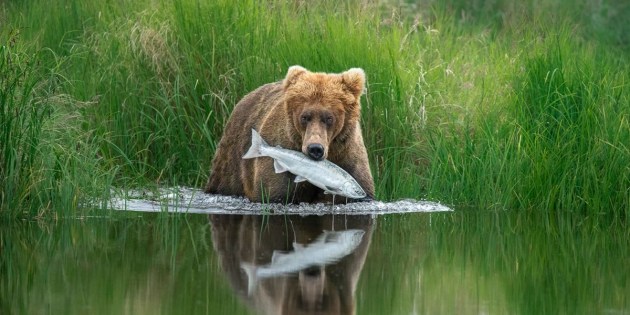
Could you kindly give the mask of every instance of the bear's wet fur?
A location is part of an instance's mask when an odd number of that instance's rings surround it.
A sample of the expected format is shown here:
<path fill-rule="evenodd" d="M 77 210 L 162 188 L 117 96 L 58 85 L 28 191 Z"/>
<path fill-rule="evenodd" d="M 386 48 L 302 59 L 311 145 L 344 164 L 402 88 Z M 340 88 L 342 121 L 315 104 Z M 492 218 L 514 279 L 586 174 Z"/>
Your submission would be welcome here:
<path fill-rule="evenodd" d="M 336 164 L 352 175 L 367 193 L 366 201 L 374 197 L 374 184 L 360 126 L 360 99 L 365 87 L 365 74 L 362 69 L 353 68 L 339 74 L 319 73 L 311 72 L 300 66 L 291 66 L 284 80 L 264 85 L 245 96 L 235 107 L 225 128 L 213 160 L 209 179 L 205 189 L 206 193 L 243 196 L 254 202 L 281 202 L 285 203 L 316 202 L 330 202 L 334 198 L 308 182 L 293 183 L 295 176 L 289 172 L 275 173 L 272 158 L 241 159 L 251 144 L 251 129 L 256 129 L 269 145 L 300 151 L 315 160 L 326 159 Z M 338 195 L 333 202 L 342 203 L 350 200 Z"/>

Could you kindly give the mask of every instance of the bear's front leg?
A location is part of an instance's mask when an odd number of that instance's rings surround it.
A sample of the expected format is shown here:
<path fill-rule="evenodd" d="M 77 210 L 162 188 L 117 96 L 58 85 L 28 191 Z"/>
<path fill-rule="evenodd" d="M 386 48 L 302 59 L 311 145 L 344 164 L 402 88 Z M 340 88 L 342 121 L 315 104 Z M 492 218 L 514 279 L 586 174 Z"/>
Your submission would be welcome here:
<path fill-rule="evenodd" d="M 294 197 L 295 185 L 293 181 L 294 177 L 290 172 L 276 173 L 273 164 L 273 159 L 269 158 L 257 158 L 254 163 L 254 170 L 253 179 L 250 185 L 251 189 L 247 194 L 248 199 L 253 202 L 290 203 L 295 203 Z"/>

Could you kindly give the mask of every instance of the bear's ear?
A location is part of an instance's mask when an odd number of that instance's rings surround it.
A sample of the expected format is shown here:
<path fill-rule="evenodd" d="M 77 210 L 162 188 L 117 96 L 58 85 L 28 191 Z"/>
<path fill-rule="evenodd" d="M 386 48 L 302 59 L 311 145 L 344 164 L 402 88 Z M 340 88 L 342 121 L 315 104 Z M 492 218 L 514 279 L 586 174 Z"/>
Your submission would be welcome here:
<path fill-rule="evenodd" d="M 342 74 L 342 79 L 343 83 L 348 90 L 357 98 L 358 98 L 363 94 L 365 86 L 365 72 L 360 68 L 352 68 Z"/>
<path fill-rule="evenodd" d="M 298 65 L 294 65 L 289 68 L 286 76 L 284 80 L 283 85 L 284 89 L 286 89 L 295 83 L 300 76 L 307 72 L 308 72 L 308 70 Z"/>

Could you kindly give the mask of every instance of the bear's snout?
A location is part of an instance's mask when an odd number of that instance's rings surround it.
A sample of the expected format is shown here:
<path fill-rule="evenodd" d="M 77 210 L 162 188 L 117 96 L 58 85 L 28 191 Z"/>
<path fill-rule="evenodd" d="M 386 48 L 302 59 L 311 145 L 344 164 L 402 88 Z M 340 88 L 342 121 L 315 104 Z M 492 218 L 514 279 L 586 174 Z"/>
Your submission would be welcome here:
<path fill-rule="evenodd" d="M 308 156 L 315 160 L 322 160 L 324 156 L 324 146 L 318 143 L 313 143 L 315 144 L 309 144 L 307 147 Z"/>

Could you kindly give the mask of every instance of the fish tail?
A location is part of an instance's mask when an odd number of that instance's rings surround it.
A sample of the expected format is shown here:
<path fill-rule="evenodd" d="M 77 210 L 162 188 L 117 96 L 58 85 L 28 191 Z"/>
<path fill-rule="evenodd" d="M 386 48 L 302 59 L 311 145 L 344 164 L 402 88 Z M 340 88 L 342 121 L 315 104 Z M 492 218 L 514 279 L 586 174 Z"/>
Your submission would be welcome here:
<path fill-rule="evenodd" d="M 257 285 L 258 281 L 257 273 L 256 271 L 257 267 L 251 264 L 247 263 L 241 263 L 241 267 L 245 272 L 247 276 L 248 280 L 248 294 L 250 297 L 253 293 Z"/>
<path fill-rule="evenodd" d="M 262 148 L 268 146 L 268 145 L 256 130 L 252 128 L 252 136 L 251 145 L 249 149 L 242 158 L 245 159 L 249 159 L 257 157 L 264 156 L 261 151 Z"/>

